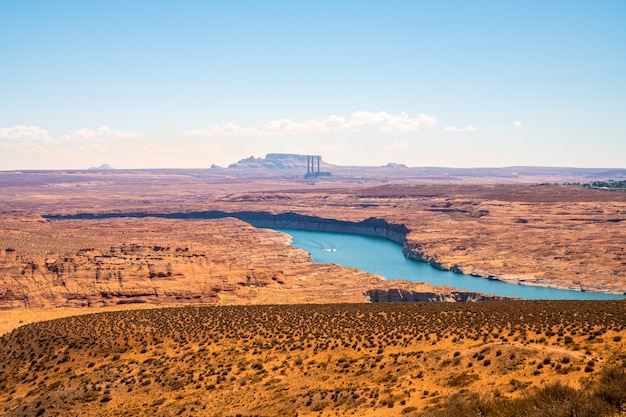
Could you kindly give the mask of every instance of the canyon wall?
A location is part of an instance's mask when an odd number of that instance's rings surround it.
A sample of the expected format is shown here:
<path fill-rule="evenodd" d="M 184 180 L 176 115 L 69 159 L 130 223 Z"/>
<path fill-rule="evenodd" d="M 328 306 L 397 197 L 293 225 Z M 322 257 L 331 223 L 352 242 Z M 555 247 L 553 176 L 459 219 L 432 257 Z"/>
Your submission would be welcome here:
<path fill-rule="evenodd" d="M 244 215 L 237 213 L 233 213 L 234 216 L 257 227 L 291 229 L 354 234 L 384 238 L 400 244 L 404 243 L 409 230 L 405 225 L 389 224 L 386 220 L 378 218 L 369 218 L 361 222 L 342 221 L 311 216 L 300 215 L 296 213 L 291 212 L 287 213 L 274 215 L 261 215 L 264 213 L 252 213 Z"/>
<path fill-rule="evenodd" d="M 226 212 L 222 211 L 203 211 L 201 212 L 169 213 L 149 213 L 143 212 L 121 213 L 81 213 L 73 215 L 44 215 L 43 217 L 53 220 L 73 219 L 92 220 L 111 218 L 136 217 L 152 217 L 172 219 L 205 219 L 236 218 L 259 228 L 284 229 L 291 229 L 354 234 L 384 238 L 402 245 L 402 249 L 404 256 L 415 261 L 424 262 L 440 270 L 450 270 L 457 273 L 463 273 L 458 265 L 447 266 L 437 261 L 436 257 L 424 255 L 418 244 L 411 244 L 407 242 L 406 238 L 410 231 L 405 225 L 389 223 L 384 219 L 372 217 L 359 222 L 339 220 L 299 214 L 294 212 L 274 214 L 269 212 L 257 211 Z"/>
<path fill-rule="evenodd" d="M 67 219 L 30 221 L 6 220 L 0 223 L 0 275 L 0 309 L 67 307 L 105 307 L 124 304 L 148 303 L 155 304 L 238 304 L 339 303 L 399 301 L 476 301 L 493 298 L 481 294 L 463 293 L 448 287 L 436 287 L 429 284 L 386 279 L 352 268 L 345 268 L 338 265 L 313 263 L 309 254 L 290 245 L 288 235 L 265 228 L 255 228 L 248 223 L 232 217 L 232 213 L 219 213 L 220 219 L 210 219 L 186 216 L 186 220 L 152 217 L 143 214 L 129 217 L 115 216 L 94 216 L 89 220 Z M 375 219 L 354 223 L 308 217 L 295 214 L 239 213 L 240 217 L 258 226 L 356 233 L 398 240 L 406 234 L 406 228 Z"/>
<path fill-rule="evenodd" d="M 43 215 L 42 217 L 52 220 L 94 220 L 112 218 L 122 218 L 126 217 L 135 218 L 151 217 L 173 219 L 216 219 L 232 217 L 246 222 L 256 227 L 277 229 L 278 228 L 355 234 L 385 238 L 400 244 L 404 243 L 409 230 L 405 225 L 388 223 L 386 220 L 378 218 L 369 218 L 360 222 L 345 221 L 304 215 L 292 212 L 276 214 L 260 211 L 227 212 L 223 211 L 202 211 L 201 212 L 163 213 L 132 212 L 128 213 L 82 213 L 71 215 Z"/>

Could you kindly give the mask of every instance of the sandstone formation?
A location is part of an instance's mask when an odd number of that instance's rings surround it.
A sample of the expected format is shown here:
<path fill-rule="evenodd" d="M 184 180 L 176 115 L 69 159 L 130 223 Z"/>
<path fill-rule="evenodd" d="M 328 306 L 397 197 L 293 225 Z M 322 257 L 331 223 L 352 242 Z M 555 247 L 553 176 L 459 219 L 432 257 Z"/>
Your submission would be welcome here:
<path fill-rule="evenodd" d="M 228 304 L 264 304 L 344 302 L 384 301 L 383 295 L 372 297 L 368 291 L 377 288 L 382 292 L 397 288 L 417 299 L 422 292 L 433 300 L 482 300 L 481 294 L 453 295 L 451 288 L 436 288 L 429 285 L 398 281 L 391 282 L 367 273 L 334 265 L 315 265 L 307 253 L 290 246 L 288 236 L 271 230 L 257 229 L 242 221 L 231 218 L 207 220 L 188 219 L 184 220 L 144 218 L 119 218 L 98 220 L 25 221 L 18 219 L 1 221 L 0 252 L 0 308 L 49 307 L 95 307 L 142 303 L 161 304 L 191 303 Z"/>
<path fill-rule="evenodd" d="M 502 299 L 502 297 L 492 295 L 488 295 L 467 291 L 452 290 L 448 292 L 429 292 L 426 290 L 418 291 L 402 288 L 391 288 L 387 289 L 376 289 L 368 290 L 366 293 L 370 302 L 470 302 L 494 300 Z"/>
<path fill-rule="evenodd" d="M 343 228 L 350 221 L 355 232 L 360 228 L 372 229 L 367 223 L 384 220 L 392 240 L 398 241 L 405 227 L 404 253 L 407 257 L 428 263 L 437 268 L 513 283 L 588 291 L 626 294 L 626 193 L 586 189 L 579 186 L 533 185 L 489 185 L 481 186 L 459 185 L 388 185 L 368 188 L 330 189 L 316 191 L 281 192 L 280 199 L 254 201 L 250 193 L 246 202 L 238 201 L 239 194 L 226 197 L 220 206 L 248 211 L 252 207 L 277 213 L 296 212 L 300 215 L 330 219 L 323 228 Z"/>
<path fill-rule="evenodd" d="M 582 188 L 578 185 L 468 184 L 397 184 L 384 177 L 336 178 L 322 181 L 274 178 L 248 178 L 232 175 L 236 170 L 140 171 L 100 171 L 0 173 L 0 184 L 3 196 L 0 209 L 3 218 L 31 216 L 28 224 L 38 224 L 42 216 L 77 215 L 81 218 L 105 220 L 107 216 L 159 219 L 169 218 L 184 221 L 194 218 L 210 218 L 215 214 L 235 216 L 256 225 L 277 226 L 289 224 L 296 227 L 381 235 L 404 244 L 405 255 L 443 269 L 515 283 L 618 293 L 626 293 L 626 193 Z M 21 223 L 6 235 L 19 236 L 29 242 L 21 246 L 19 254 L 27 254 L 39 239 L 55 241 L 35 234 L 29 238 L 28 228 Z M 93 233 L 79 232 L 72 239 L 82 241 L 70 255 L 75 256 L 78 250 L 95 246 Z M 103 255 L 113 246 L 135 243 L 130 232 L 98 248 Z M 146 238 L 144 246 L 184 247 L 172 241 L 157 242 Z M 45 249 L 49 251 L 64 257 L 67 251 L 62 247 Z M 68 225 L 73 223 L 54 220 L 49 224 Z M 585 170 L 567 175 L 592 175 Z M 7 249 L 14 248 L 8 243 L 0 245 Z M 100 238 L 106 240 L 107 231 Z"/>

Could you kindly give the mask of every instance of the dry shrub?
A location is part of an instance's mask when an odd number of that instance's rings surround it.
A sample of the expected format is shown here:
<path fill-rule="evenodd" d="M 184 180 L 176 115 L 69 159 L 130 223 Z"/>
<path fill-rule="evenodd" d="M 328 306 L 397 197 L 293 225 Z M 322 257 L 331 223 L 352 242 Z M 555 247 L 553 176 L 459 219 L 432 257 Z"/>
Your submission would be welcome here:
<path fill-rule="evenodd" d="M 491 417 L 599 417 L 614 415 L 616 408 L 596 395 L 572 388 L 559 383 L 555 383 L 539 389 L 519 399 L 508 399 L 503 397 L 491 398 L 472 393 L 456 394 L 448 398 L 443 409 L 424 412 L 419 415 L 422 417 L 470 417 L 474 416 Z M 612 382 L 611 386 L 616 387 Z"/>
<path fill-rule="evenodd" d="M 595 396 L 615 408 L 622 412 L 626 412 L 626 370 L 622 367 L 608 367 L 602 370 L 598 387 L 595 393 Z"/>

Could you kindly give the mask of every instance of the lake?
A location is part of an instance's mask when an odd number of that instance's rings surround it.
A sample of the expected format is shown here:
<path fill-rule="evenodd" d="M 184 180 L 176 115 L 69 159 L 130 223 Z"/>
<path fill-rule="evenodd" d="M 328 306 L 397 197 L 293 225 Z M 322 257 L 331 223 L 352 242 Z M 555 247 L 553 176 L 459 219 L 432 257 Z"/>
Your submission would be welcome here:
<path fill-rule="evenodd" d="M 354 267 L 364 271 L 383 276 L 390 280 L 401 279 L 416 282 L 425 282 L 439 286 L 449 286 L 459 289 L 531 300 L 537 299 L 606 300 L 616 300 L 624 298 L 623 295 L 555 289 L 504 283 L 504 282 L 439 270 L 425 263 L 411 260 L 404 257 L 400 244 L 381 238 L 350 234 L 287 229 L 274 229 L 288 234 L 293 237 L 292 245 L 310 253 L 316 263 L 332 263 L 348 267 Z"/>

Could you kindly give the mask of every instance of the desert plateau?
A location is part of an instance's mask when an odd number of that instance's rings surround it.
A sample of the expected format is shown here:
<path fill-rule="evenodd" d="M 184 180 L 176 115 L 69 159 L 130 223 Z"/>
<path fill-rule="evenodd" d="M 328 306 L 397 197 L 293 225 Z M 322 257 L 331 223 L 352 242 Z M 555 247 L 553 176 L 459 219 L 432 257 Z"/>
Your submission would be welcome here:
<path fill-rule="evenodd" d="M 235 168 L 219 170 L 171 171 L 57 171 L 1 172 L 0 233 L 0 324 L 4 362 L 0 382 L 0 407 L 6 415 L 158 415 L 252 416 L 289 415 L 437 416 L 442 415 L 480 415 L 478 409 L 489 409 L 489 415 L 514 415 L 534 402 L 543 409 L 554 395 L 562 410 L 610 415 L 624 409 L 626 385 L 624 347 L 626 312 L 624 301 L 522 301 L 406 280 L 394 280 L 334 264 L 314 263 L 309 254 L 290 245 L 290 237 L 270 228 L 292 228 L 379 236 L 402 244 L 404 256 L 443 270 L 520 284 L 624 294 L 626 290 L 626 192 L 584 187 L 579 182 L 555 183 L 516 181 L 478 183 L 471 175 L 453 182 L 420 177 L 390 178 L 388 169 L 316 179 L 287 177 L 284 170 L 269 172 Z"/>
<path fill-rule="evenodd" d="M 623 122 L 626 118 L 626 1 L 581 2 L 423 1 L 62 1 L 0 1 L 0 417 L 626 417 L 626 145 Z"/>

